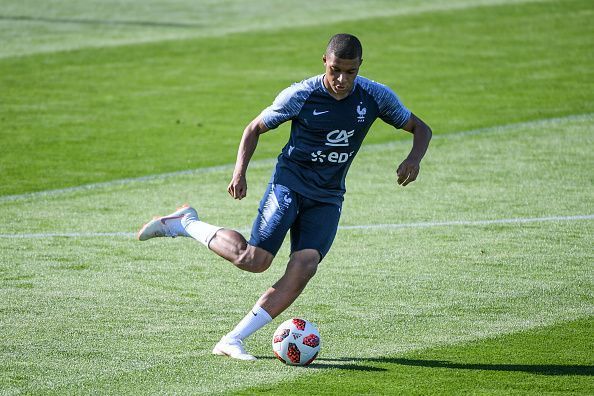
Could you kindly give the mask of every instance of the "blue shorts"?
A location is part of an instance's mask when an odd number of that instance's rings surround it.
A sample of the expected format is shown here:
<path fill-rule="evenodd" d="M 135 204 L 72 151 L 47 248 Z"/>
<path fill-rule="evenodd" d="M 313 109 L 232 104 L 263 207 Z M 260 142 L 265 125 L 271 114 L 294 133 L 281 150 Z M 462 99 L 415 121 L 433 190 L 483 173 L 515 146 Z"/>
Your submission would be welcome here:
<path fill-rule="evenodd" d="M 297 193 L 282 185 L 270 183 L 260 203 L 257 216 L 253 224 L 249 244 L 263 249 L 275 255 L 279 250 L 288 231 L 290 230 L 291 242 L 291 253 L 305 249 L 316 249 L 320 255 L 320 261 L 328 253 L 336 234 L 342 207 L 335 204 L 325 203 L 309 199 Z"/>

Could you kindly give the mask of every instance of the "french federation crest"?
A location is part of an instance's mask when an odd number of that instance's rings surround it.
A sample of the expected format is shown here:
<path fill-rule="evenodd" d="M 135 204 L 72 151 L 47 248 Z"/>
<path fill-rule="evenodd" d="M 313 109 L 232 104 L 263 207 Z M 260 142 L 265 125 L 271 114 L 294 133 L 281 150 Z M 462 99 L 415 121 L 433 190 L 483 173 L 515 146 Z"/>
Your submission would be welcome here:
<path fill-rule="evenodd" d="M 358 116 L 357 118 L 360 123 L 365 121 L 365 117 L 367 110 L 365 107 L 361 108 L 362 102 L 360 102 L 359 106 L 358 104 L 356 111 L 357 109 Z"/>

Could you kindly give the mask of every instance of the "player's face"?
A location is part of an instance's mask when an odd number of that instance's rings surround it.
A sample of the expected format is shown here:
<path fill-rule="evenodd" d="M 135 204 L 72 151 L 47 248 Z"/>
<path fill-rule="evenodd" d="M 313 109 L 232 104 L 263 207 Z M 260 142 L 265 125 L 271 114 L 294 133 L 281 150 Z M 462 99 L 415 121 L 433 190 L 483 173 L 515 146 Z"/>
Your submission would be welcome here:
<path fill-rule="evenodd" d="M 327 54 L 323 56 L 325 71 L 324 83 L 326 87 L 334 97 L 341 99 L 348 96 L 353 86 L 355 78 L 357 75 L 362 61 L 358 58 L 354 59 L 346 59 L 338 58 L 333 54 Z"/>

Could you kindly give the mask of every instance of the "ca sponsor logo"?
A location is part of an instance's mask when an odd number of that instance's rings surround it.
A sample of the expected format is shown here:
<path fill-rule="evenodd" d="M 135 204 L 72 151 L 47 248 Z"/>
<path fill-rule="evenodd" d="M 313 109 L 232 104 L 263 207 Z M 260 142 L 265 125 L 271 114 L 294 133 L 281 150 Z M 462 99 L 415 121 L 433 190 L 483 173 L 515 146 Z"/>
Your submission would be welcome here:
<path fill-rule="evenodd" d="M 348 138 L 353 136 L 354 130 L 349 131 L 343 130 L 335 130 L 327 133 L 327 142 L 324 144 L 328 146 L 339 147 L 344 147 L 349 146 Z"/>

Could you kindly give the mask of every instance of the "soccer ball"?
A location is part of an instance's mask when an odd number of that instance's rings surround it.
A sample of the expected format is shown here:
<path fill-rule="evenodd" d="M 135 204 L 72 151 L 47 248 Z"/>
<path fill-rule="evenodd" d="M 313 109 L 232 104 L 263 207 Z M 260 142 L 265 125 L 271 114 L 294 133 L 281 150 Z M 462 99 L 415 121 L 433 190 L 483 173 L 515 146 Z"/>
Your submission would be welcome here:
<path fill-rule="evenodd" d="M 293 365 L 300 365 L 304 366 L 309 364 L 317 357 L 321 344 L 320 334 L 314 324 L 306 320 L 298 318 L 293 318 L 282 323 L 275 332 L 272 341 L 273 351 L 277 358 L 286 364 Z"/>

